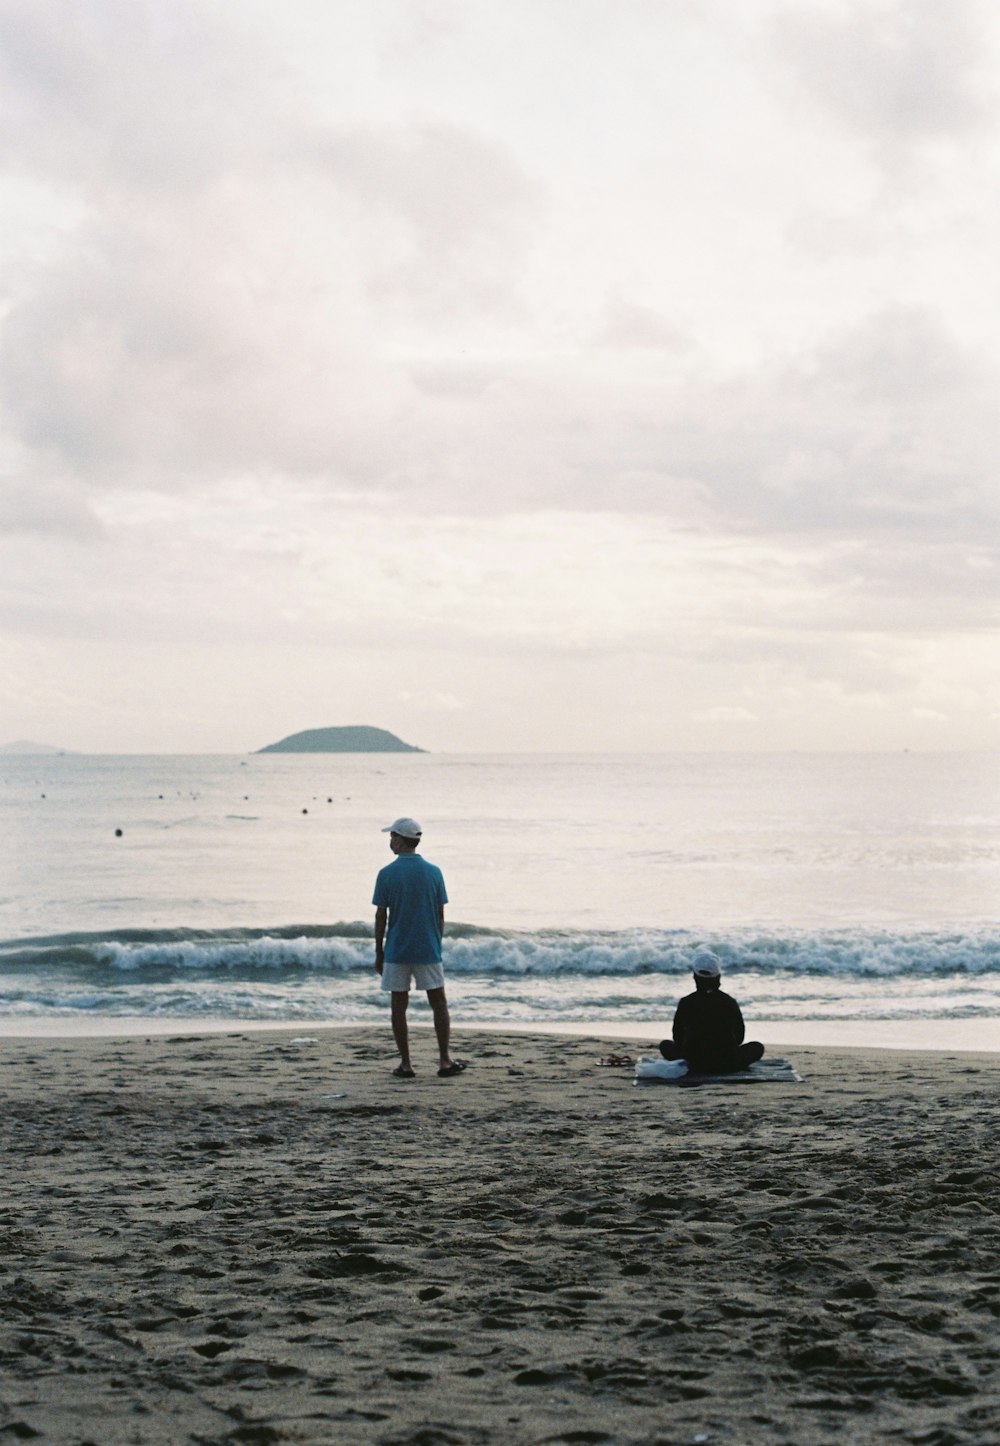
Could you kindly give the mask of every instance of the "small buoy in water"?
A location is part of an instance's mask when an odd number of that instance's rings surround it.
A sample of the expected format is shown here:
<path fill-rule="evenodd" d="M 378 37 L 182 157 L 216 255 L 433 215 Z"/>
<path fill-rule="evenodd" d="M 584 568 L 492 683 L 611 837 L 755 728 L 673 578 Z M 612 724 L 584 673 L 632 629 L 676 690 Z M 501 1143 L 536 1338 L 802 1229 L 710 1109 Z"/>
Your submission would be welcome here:
<path fill-rule="evenodd" d="M 304 815 L 308 814 L 308 809 L 303 807 L 302 812 L 303 816 Z"/>
<path fill-rule="evenodd" d="M 116 828 L 115 833 L 115 837 L 123 837 L 123 830 L 120 828 Z"/>
<path fill-rule="evenodd" d="M 332 797 L 328 797 L 327 799 L 327 803 L 330 804 L 333 802 Z"/>

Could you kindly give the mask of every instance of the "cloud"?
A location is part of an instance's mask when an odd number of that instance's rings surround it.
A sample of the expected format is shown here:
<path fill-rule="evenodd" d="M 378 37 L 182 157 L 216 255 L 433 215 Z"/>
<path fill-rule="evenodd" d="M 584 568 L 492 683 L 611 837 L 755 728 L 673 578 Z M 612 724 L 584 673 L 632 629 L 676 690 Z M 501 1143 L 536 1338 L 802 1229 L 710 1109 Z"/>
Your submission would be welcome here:
<path fill-rule="evenodd" d="M 946 513 L 950 530 L 972 537 L 995 525 L 996 364 L 959 338 L 944 311 L 919 302 L 893 302 L 833 326 L 834 307 L 810 334 L 732 363 L 704 340 L 717 307 L 676 284 L 660 292 L 625 282 L 588 254 L 580 212 L 560 231 L 558 174 L 535 172 L 496 109 L 469 124 L 469 108 L 399 117 L 322 112 L 308 86 L 296 89 L 290 51 L 264 52 L 260 15 L 241 26 L 217 6 L 187 3 L 170 10 L 95 0 L 64 27 L 59 7 L 16 0 L 1 12 L 10 85 L 7 133 L 24 132 L 23 163 L 86 201 L 65 244 L 14 281 L 0 340 L 0 391 L 11 436 L 45 474 L 81 487 L 81 507 L 100 489 L 216 489 L 232 479 L 267 475 L 324 496 L 419 499 L 424 510 L 482 516 L 534 507 L 658 514 L 675 524 L 801 536 L 867 532 L 930 537 Z M 909 76 L 935 44 L 934 16 L 883 5 L 874 12 L 829 10 L 787 21 L 785 41 L 801 59 L 823 43 L 867 47 Z M 939 127 L 960 125 L 964 42 L 956 39 L 932 109 Z M 425 5 L 415 19 L 418 51 L 463 40 L 454 7 Z M 392 9 L 371 34 L 398 38 L 404 12 Z M 588 10 L 586 52 L 595 51 L 605 11 Z M 716 237 L 727 244 L 733 221 L 719 214 Z M 653 5 L 643 10 L 643 27 L 663 24 Z M 538 240 L 566 242 L 554 258 Z"/>
<path fill-rule="evenodd" d="M 171 659 L 164 680 L 189 667 L 208 680 L 275 669 L 290 697 L 317 696 L 317 678 L 364 679 L 379 700 L 387 672 L 430 719 L 461 721 L 471 747 L 492 698 L 536 687 L 551 721 L 587 695 L 589 738 L 617 737 L 626 698 L 652 720 L 642 738 L 660 747 L 663 716 L 698 747 L 709 721 L 738 743 L 782 717 L 812 738 L 810 719 L 893 717 L 908 730 L 914 707 L 981 721 L 996 603 L 1000 363 L 986 296 L 1000 213 L 982 187 L 979 145 L 997 110 L 982 78 L 998 26 L 984 5 L 748 2 L 738 16 L 719 0 L 565 8 L 423 0 L 412 5 L 123 0 L 6 0 L 0 6 L 0 162 L 8 225 L 0 239 L 0 535 L 3 614 L 57 673 L 81 679 L 122 651 Z M 525 708 L 516 723 L 526 745 L 534 722 Z"/>
<path fill-rule="evenodd" d="M 461 369 L 448 354 L 428 362 L 387 338 L 430 327 L 439 346 L 459 327 L 517 310 L 517 269 L 539 201 L 538 189 L 498 142 L 446 121 L 332 124 L 296 94 L 285 71 L 256 44 L 253 27 L 230 26 L 215 6 L 187 3 L 162 14 L 152 6 L 97 0 L 66 23 L 60 7 L 12 3 L 0 15 L 0 43 L 9 84 L 0 103 L 0 133 L 17 138 L 4 159 L 61 188 L 68 216 L 63 243 L 7 278 L 10 298 L 0 337 L 0 393 L 11 435 L 42 464 L 90 486 L 157 485 L 172 489 L 254 469 L 324 477 L 328 488 L 391 484 L 412 445 L 418 391 L 450 392 Z"/>
<path fill-rule="evenodd" d="M 617 296 L 608 301 L 603 325 L 596 339 L 597 346 L 625 349 L 636 348 L 657 350 L 662 349 L 673 352 L 689 350 L 693 343 L 690 335 L 652 308 L 635 304 Z"/>
<path fill-rule="evenodd" d="M 6 617 L 14 628 L 28 621 L 68 636 L 100 635 L 127 614 L 129 632 L 152 642 L 195 642 L 209 616 L 217 642 L 372 649 L 427 647 L 429 638 L 470 657 L 610 658 L 638 649 L 691 664 L 713 658 L 719 666 L 770 672 L 784 664 L 802 679 L 854 676 L 872 688 L 886 687 L 893 671 L 870 638 L 946 637 L 958 627 L 986 632 L 981 593 L 951 594 L 944 564 L 923 593 L 919 554 L 894 558 L 869 544 L 785 543 L 676 529 L 654 515 L 622 517 L 607 513 L 528 513 L 491 519 L 395 513 L 387 527 L 364 504 L 318 508 L 311 493 L 259 482 L 212 495 L 109 497 L 101 503 L 102 546 L 49 551 L 47 561 L 37 547 L 8 548 L 4 561 Z M 39 592 L 33 580 L 40 565 L 59 582 Z"/>
<path fill-rule="evenodd" d="M 369 218 L 375 244 L 367 271 L 366 288 L 376 300 L 390 299 L 426 317 L 444 319 L 471 310 L 509 308 L 514 298 L 512 257 L 526 239 L 525 227 L 540 201 L 538 190 L 502 147 L 460 127 L 440 123 L 391 128 L 357 127 L 316 137 L 313 158 L 321 175 L 359 200 Z"/>
<path fill-rule="evenodd" d="M 693 715 L 696 721 L 715 723 L 733 724 L 752 723 L 759 721 L 754 713 L 744 707 L 736 705 L 716 705 Z"/>
<path fill-rule="evenodd" d="M 843 0 L 808 7 L 781 5 L 771 20 L 770 31 L 775 50 L 796 77 L 800 92 L 870 144 L 875 155 L 886 168 L 898 165 L 930 142 L 959 142 L 986 120 L 988 113 L 983 83 L 984 53 L 988 44 L 980 18 L 982 11 L 973 0 L 954 0 L 945 7 L 934 0 Z"/>
<path fill-rule="evenodd" d="M 103 537 L 104 530 L 97 516 L 75 489 L 64 484 L 19 478 L 0 481 L 0 535 L 30 534 L 49 535 L 88 541 Z"/>
<path fill-rule="evenodd" d="M 840 535 L 984 544 L 997 537 L 994 459 L 1000 452 L 1000 421 L 994 403 L 998 377 L 989 359 L 958 343 L 938 316 L 924 308 L 888 308 L 805 353 L 729 378 L 679 377 L 657 386 L 614 368 L 566 370 L 559 355 L 534 360 L 442 349 L 437 356 L 392 358 L 365 343 L 367 309 L 332 277 L 327 294 L 315 294 L 309 255 L 273 270 L 268 246 L 242 234 L 229 206 L 201 214 L 194 242 L 173 216 L 101 233 L 93 249 L 9 315 L 0 350 L 0 388 L 15 437 L 53 474 L 84 480 L 87 487 L 217 488 L 230 478 L 269 475 L 321 498 L 364 494 L 402 506 L 419 495 L 421 510 L 481 516 L 533 508 L 658 514 L 676 526 L 715 527 L 795 537 Z M 257 268 L 263 280 L 257 292 L 242 279 Z M 199 239 L 214 227 L 218 245 L 210 250 Z"/>
<path fill-rule="evenodd" d="M 397 695 L 401 703 L 406 704 L 408 709 L 414 709 L 434 713 L 448 713 L 465 710 L 468 706 L 467 700 L 450 692 L 428 691 L 415 692 L 408 689 L 401 689 Z"/>
<path fill-rule="evenodd" d="M 0 155 L 13 165 L 59 175 L 96 197 L 109 186 L 172 192 L 203 186 L 245 156 L 249 145 L 265 151 L 275 111 L 277 68 L 246 28 L 229 22 L 222 7 L 183 0 L 166 8 L 147 0 L 94 0 L 68 9 L 49 0 L 5 0 L 0 12 Z"/>
<path fill-rule="evenodd" d="M 662 419 L 650 423 L 637 439 L 645 454 L 639 462 L 632 442 L 630 464 L 666 468 L 696 480 L 710 491 L 719 516 L 735 524 L 800 536 L 837 532 L 855 535 L 902 534 L 927 540 L 944 525 L 952 538 L 995 536 L 998 517 L 993 461 L 1000 447 L 1000 417 L 992 401 L 998 376 L 990 360 L 959 345 L 937 315 L 925 309 L 898 307 L 875 314 L 812 351 L 755 374 L 673 390 L 665 399 Z"/>
<path fill-rule="evenodd" d="M 385 49 L 390 58 L 410 62 L 414 55 L 453 38 L 461 32 L 464 7 L 460 0 L 410 0 L 391 17 Z"/>

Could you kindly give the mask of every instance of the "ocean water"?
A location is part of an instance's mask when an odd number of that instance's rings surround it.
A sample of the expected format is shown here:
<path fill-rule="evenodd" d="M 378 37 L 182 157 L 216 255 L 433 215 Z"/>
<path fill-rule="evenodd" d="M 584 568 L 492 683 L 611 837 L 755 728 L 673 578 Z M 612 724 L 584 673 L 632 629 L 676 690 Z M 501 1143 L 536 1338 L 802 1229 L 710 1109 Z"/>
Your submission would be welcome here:
<path fill-rule="evenodd" d="M 8 844 L 0 876 L 0 1032 L 45 1032 L 193 1026 L 385 1022 L 388 1005 L 372 974 L 371 893 L 375 873 L 390 857 L 381 826 L 403 812 L 422 819 L 425 855 L 443 868 L 450 895 L 444 954 L 455 1023 L 658 1035 L 689 983 L 689 957 L 703 943 L 717 950 L 753 1033 L 782 1039 L 1000 1049 L 1000 767 L 994 754 L 889 755 L 331 755 L 3 757 L 0 761 L 0 799 Z"/>

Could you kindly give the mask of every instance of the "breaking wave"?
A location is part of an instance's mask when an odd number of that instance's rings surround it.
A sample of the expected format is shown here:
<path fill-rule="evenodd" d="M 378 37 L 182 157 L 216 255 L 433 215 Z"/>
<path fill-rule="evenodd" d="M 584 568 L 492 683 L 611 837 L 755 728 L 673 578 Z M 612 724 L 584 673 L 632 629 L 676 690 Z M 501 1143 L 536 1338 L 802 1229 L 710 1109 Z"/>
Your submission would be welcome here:
<path fill-rule="evenodd" d="M 769 975 L 890 979 L 978 975 L 1000 970 L 1000 933 L 903 933 L 850 929 L 777 935 L 733 932 L 707 938 L 686 930 L 570 931 L 497 931 L 459 924 L 447 926 L 444 954 L 449 975 L 505 980 L 570 977 L 615 978 L 687 974 L 693 950 L 708 945 L 717 952 L 728 970 Z M 193 930 L 124 930 L 105 933 L 77 933 L 0 942 L 0 979 L 27 973 L 52 980 L 179 979 L 192 976 L 267 979 L 274 983 L 307 975 L 347 976 L 371 970 L 372 946 L 371 926 L 359 922 L 260 929 Z"/>

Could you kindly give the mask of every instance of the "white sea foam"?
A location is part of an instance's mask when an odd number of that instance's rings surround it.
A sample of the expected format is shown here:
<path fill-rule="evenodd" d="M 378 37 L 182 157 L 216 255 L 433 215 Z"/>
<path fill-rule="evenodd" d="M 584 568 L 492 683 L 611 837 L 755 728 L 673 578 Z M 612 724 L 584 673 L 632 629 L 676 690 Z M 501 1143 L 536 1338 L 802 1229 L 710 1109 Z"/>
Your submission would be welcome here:
<path fill-rule="evenodd" d="M 370 968 L 372 955 L 371 928 L 361 923 L 314 928 L 301 934 L 249 930 L 201 932 L 197 938 L 178 939 L 171 930 L 163 938 L 148 930 L 143 937 L 101 938 L 80 934 L 42 941 L 22 940 L 0 944 L 0 970 L 11 972 L 23 968 L 59 976 L 107 971 L 165 977 L 192 973 L 279 976 L 306 973 L 349 975 Z M 981 974 L 1000 970 L 1000 935 L 992 931 L 899 933 L 848 929 L 832 931 L 797 931 L 776 935 L 731 930 L 707 939 L 727 970 L 825 977 L 919 978 L 959 974 Z M 519 979 L 585 975 L 609 979 L 654 974 L 685 974 L 703 936 L 681 931 L 490 931 L 450 925 L 445 940 L 446 964 L 451 975 Z"/>
<path fill-rule="evenodd" d="M 73 1017 L 86 1013 L 157 1018 L 215 1017 L 264 1021 L 355 1020 L 378 1017 L 386 998 L 375 986 L 372 940 L 366 925 L 350 924 L 301 932 L 243 930 L 178 939 L 175 932 L 128 931 L 126 939 L 74 935 L 0 945 L 0 1015 Z M 847 1020 L 853 1018 L 982 1018 L 1000 1012 L 1000 940 L 991 933 L 906 935 L 846 930 L 779 936 L 731 933 L 710 940 L 722 959 L 727 983 L 752 1010 L 773 1019 Z M 701 937 L 676 931 L 493 932 L 456 926 L 445 942 L 445 960 L 458 1018 L 526 1022 L 650 1020 L 669 1016 L 674 998 L 689 987 L 690 960 Z"/>

